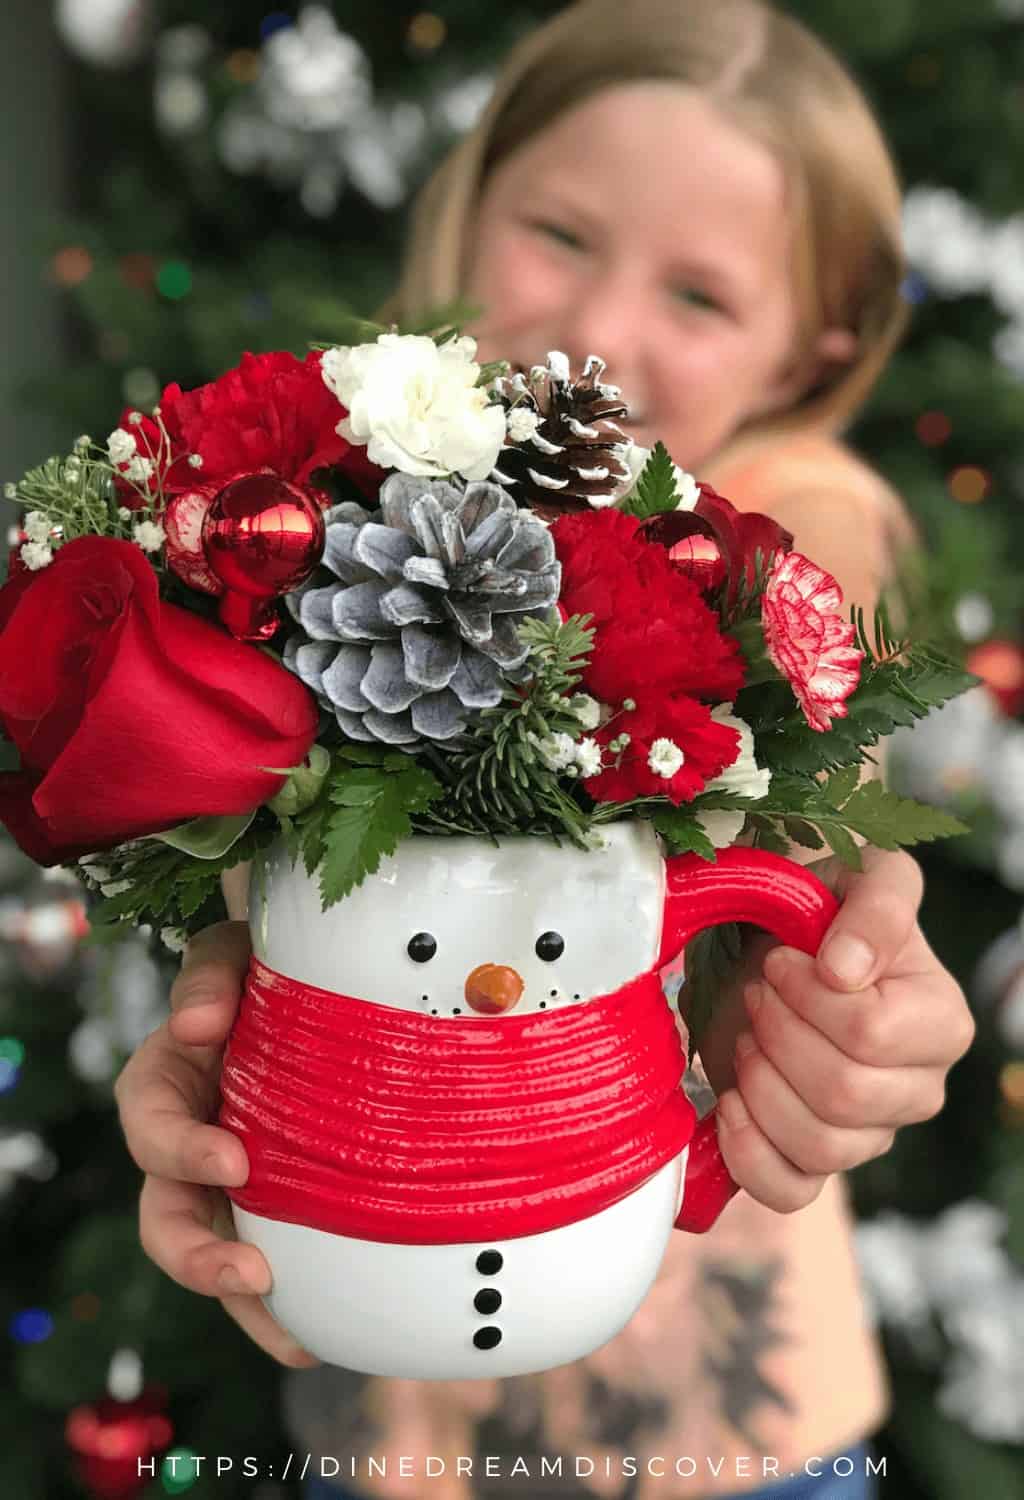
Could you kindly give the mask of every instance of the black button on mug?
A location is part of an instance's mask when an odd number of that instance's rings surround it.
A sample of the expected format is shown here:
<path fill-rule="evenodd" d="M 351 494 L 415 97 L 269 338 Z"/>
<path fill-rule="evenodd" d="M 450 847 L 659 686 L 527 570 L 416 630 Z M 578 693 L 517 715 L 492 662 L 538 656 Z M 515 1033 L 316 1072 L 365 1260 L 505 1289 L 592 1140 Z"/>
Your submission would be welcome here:
<path fill-rule="evenodd" d="M 476 1262 L 476 1268 L 481 1274 L 490 1276 L 500 1271 L 503 1265 L 503 1257 L 500 1251 L 492 1249 L 481 1252 L 478 1256 Z"/>
<path fill-rule="evenodd" d="M 502 1339 L 502 1331 L 493 1325 L 481 1329 L 476 1332 L 473 1339 L 474 1345 L 478 1348 L 486 1350 L 494 1348 Z"/>
<path fill-rule="evenodd" d="M 485 1288 L 477 1293 L 474 1299 L 474 1306 L 480 1313 L 490 1315 L 497 1311 L 502 1302 L 502 1295 L 496 1288 Z"/>

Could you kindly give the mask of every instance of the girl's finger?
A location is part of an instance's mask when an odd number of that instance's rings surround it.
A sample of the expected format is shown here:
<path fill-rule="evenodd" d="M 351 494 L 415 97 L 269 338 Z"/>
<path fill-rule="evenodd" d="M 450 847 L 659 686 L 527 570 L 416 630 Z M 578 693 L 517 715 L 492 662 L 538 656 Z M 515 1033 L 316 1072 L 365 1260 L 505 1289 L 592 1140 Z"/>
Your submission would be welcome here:
<path fill-rule="evenodd" d="M 938 1068 L 867 1065 L 852 1058 L 815 1025 L 806 1020 L 768 983 L 758 982 L 746 986 L 744 997 L 753 1032 L 761 1051 L 820 1124 L 853 1129 L 868 1127 L 892 1127 L 922 1119 L 922 1109 L 933 1104 L 941 1109 L 942 1074 Z"/>
<path fill-rule="evenodd" d="M 240 1001 L 251 952 L 249 928 L 245 923 L 235 921 L 215 924 L 190 939 L 184 954 L 181 969 L 170 991 L 171 1016 L 169 1030 L 175 1041 L 191 1046 L 220 1047 L 229 1035 Z"/>
<path fill-rule="evenodd" d="M 294 1367 L 308 1367 L 322 1362 L 306 1350 L 278 1323 L 260 1299 L 271 1287 L 269 1266 L 257 1248 L 236 1240 L 227 1201 L 222 1194 L 148 1177 L 144 1184 L 140 1201 L 140 1239 L 147 1254 L 170 1277 L 193 1292 L 218 1297 L 228 1314 L 257 1345 L 279 1362 Z M 237 1278 L 230 1289 L 220 1280 L 225 1271 Z"/>
<path fill-rule="evenodd" d="M 908 942 L 915 927 L 923 889 L 923 878 L 919 864 L 905 851 L 885 851 L 873 847 L 862 851 L 863 872 L 857 872 L 842 868 L 832 885 L 843 902 L 825 937 L 816 961 L 820 980 L 842 990 L 862 989 L 892 967 Z"/>
<path fill-rule="evenodd" d="M 742 1050 L 744 1043 L 752 1040 L 749 1032 L 740 1041 L 737 1057 L 737 1086 L 744 1105 L 755 1124 L 785 1160 L 805 1174 L 815 1176 L 848 1170 L 889 1151 L 894 1138 L 894 1127 L 844 1128 L 823 1124 L 768 1058 L 756 1045 L 749 1051 Z"/>
<path fill-rule="evenodd" d="M 914 972 L 885 974 L 877 985 L 855 992 L 844 992 L 822 983 L 815 960 L 793 948 L 777 946 L 764 956 L 763 975 L 793 1013 L 811 1024 L 852 1060 L 877 1068 L 920 1067 L 949 1067 L 969 1046 L 974 1027 L 962 991 L 932 955 L 922 937 L 921 944 L 927 956 L 914 961 Z M 916 949 L 916 938 L 909 947 Z"/>
<path fill-rule="evenodd" d="M 717 1124 L 719 1144 L 727 1167 L 734 1181 L 757 1201 L 777 1212 L 788 1213 L 803 1209 L 818 1196 L 827 1177 L 804 1174 L 780 1153 L 749 1114 L 737 1089 L 729 1089 L 719 1098 L 717 1106 Z"/>
<path fill-rule="evenodd" d="M 261 1252 L 254 1246 L 241 1243 L 234 1236 L 229 1210 L 221 1219 L 222 1231 L 215 1224 L 217 1192 L 197 1186 L 146 1176 L 140 1197 L 139 1220 L 140 1239 L 145 1252 L 168 1276 L 191 1291 L 214 1297 L 246 1291 L 253 1295 L 269 1293 L 271 1283 L 270 1269 Z M 233 1276 L 232 1281 L 220 1281 L 225 1271 Z"/>
<path fill-rule="evenodd" d="M 210 1080 L 199 1065 L 154 1033 L 144 1042 L 119 1075 L 114 1088 L 128 1151 L 142 1171 L 163 1178 L 206 1185 L 239 1186 L 247 1180 L 249 1162 L 242 1142 L 229 1131 L 206 1122 L 215 1096 L 215 1080 Z"/>

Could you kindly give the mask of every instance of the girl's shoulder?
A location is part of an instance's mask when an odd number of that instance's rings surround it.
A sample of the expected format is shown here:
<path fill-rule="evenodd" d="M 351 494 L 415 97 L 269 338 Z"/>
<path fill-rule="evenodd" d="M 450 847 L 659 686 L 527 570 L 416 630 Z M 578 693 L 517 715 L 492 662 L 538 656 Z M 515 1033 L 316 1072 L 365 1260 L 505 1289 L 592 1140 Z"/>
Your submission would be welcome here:
<path fill-rule="evenodd" d="M 710 482 L 742 510 L 761 509 L 780 503 L 792 503 L 795 497 L 817 498 L 820 505 L 831 496 L 844 503 L 858 503 L 877 513 L 879 520 L 889 524 L 908 519 L 905 507 L 898 494 L 875 468 L 855 452 L 844 439 L 820 429 L 775 437 L 722 459 L 710 476 Z"/>

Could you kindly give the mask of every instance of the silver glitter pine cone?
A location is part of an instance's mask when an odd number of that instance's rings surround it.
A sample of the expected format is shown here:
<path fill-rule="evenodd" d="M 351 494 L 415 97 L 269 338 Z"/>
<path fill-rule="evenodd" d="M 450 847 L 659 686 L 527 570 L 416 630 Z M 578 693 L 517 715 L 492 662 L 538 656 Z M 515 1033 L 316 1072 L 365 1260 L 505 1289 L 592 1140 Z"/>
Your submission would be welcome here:
<path fill-rule="evenodd" d="M 551 520 L 561 513 L 611 505 L 629 489 L 634 481 L 627 457 L 633 442 L 617 423 L 629 413 L 618 388 L 601 382 L 606 363 L 592 354 L 579 377 L 574 380 L 567 356 L 552 351 L 546 365 L 535 365 L 528 374 L 520 370 L 494 381 L 493 390 L 509 414 L 509 438 L 490 477 L 511 492 L 518 503 Z"/>
<path fill-rule="evenodd" d="M 500 485 L 487 481 L 460 486 L 445 480 L 426 480 L 399 473 L 391 475 L 380 488 L 380 509 L 371 514 L 354 502 L 338 505 L 325 513 L 326 537 L 321 569 L 299 590 L 286 596 L 287 607 L 301 629 L 290 637 L 283 651 L 284 664 L 311 689 L 350 739 L 410 747 L 422 740 L 449 741 L 463 733 L 473 712 L 499 704 L 505 682 L 525 661 L 529 650 L 518 640 L 517 626 L 528 618 L 546 616 L 558 598 L 562 573 L 547 526 L 517 506 Z"/>

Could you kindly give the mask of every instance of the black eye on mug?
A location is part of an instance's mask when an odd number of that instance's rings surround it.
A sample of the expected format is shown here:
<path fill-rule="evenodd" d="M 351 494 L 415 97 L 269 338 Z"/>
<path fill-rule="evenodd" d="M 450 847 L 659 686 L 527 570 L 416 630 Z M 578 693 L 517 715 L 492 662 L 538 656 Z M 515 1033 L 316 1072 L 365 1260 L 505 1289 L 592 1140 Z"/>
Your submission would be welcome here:
<path fill-rule="evenodd" d="M 535 951 L 538 957 L 546 962 L 552 962 L 564 953 L 565 943 L 563 938 L 558 932 L 550 931 L 541 935 L 536 942 Z"/>
<path fill-rule="evenodd" d="M 421 931 L 412 937 L 407 946 L 407 951 L 410 957 L 417 963 L 424 963 L 430 960 L 437 952 L 437 942 L 431 934 Z"/>

